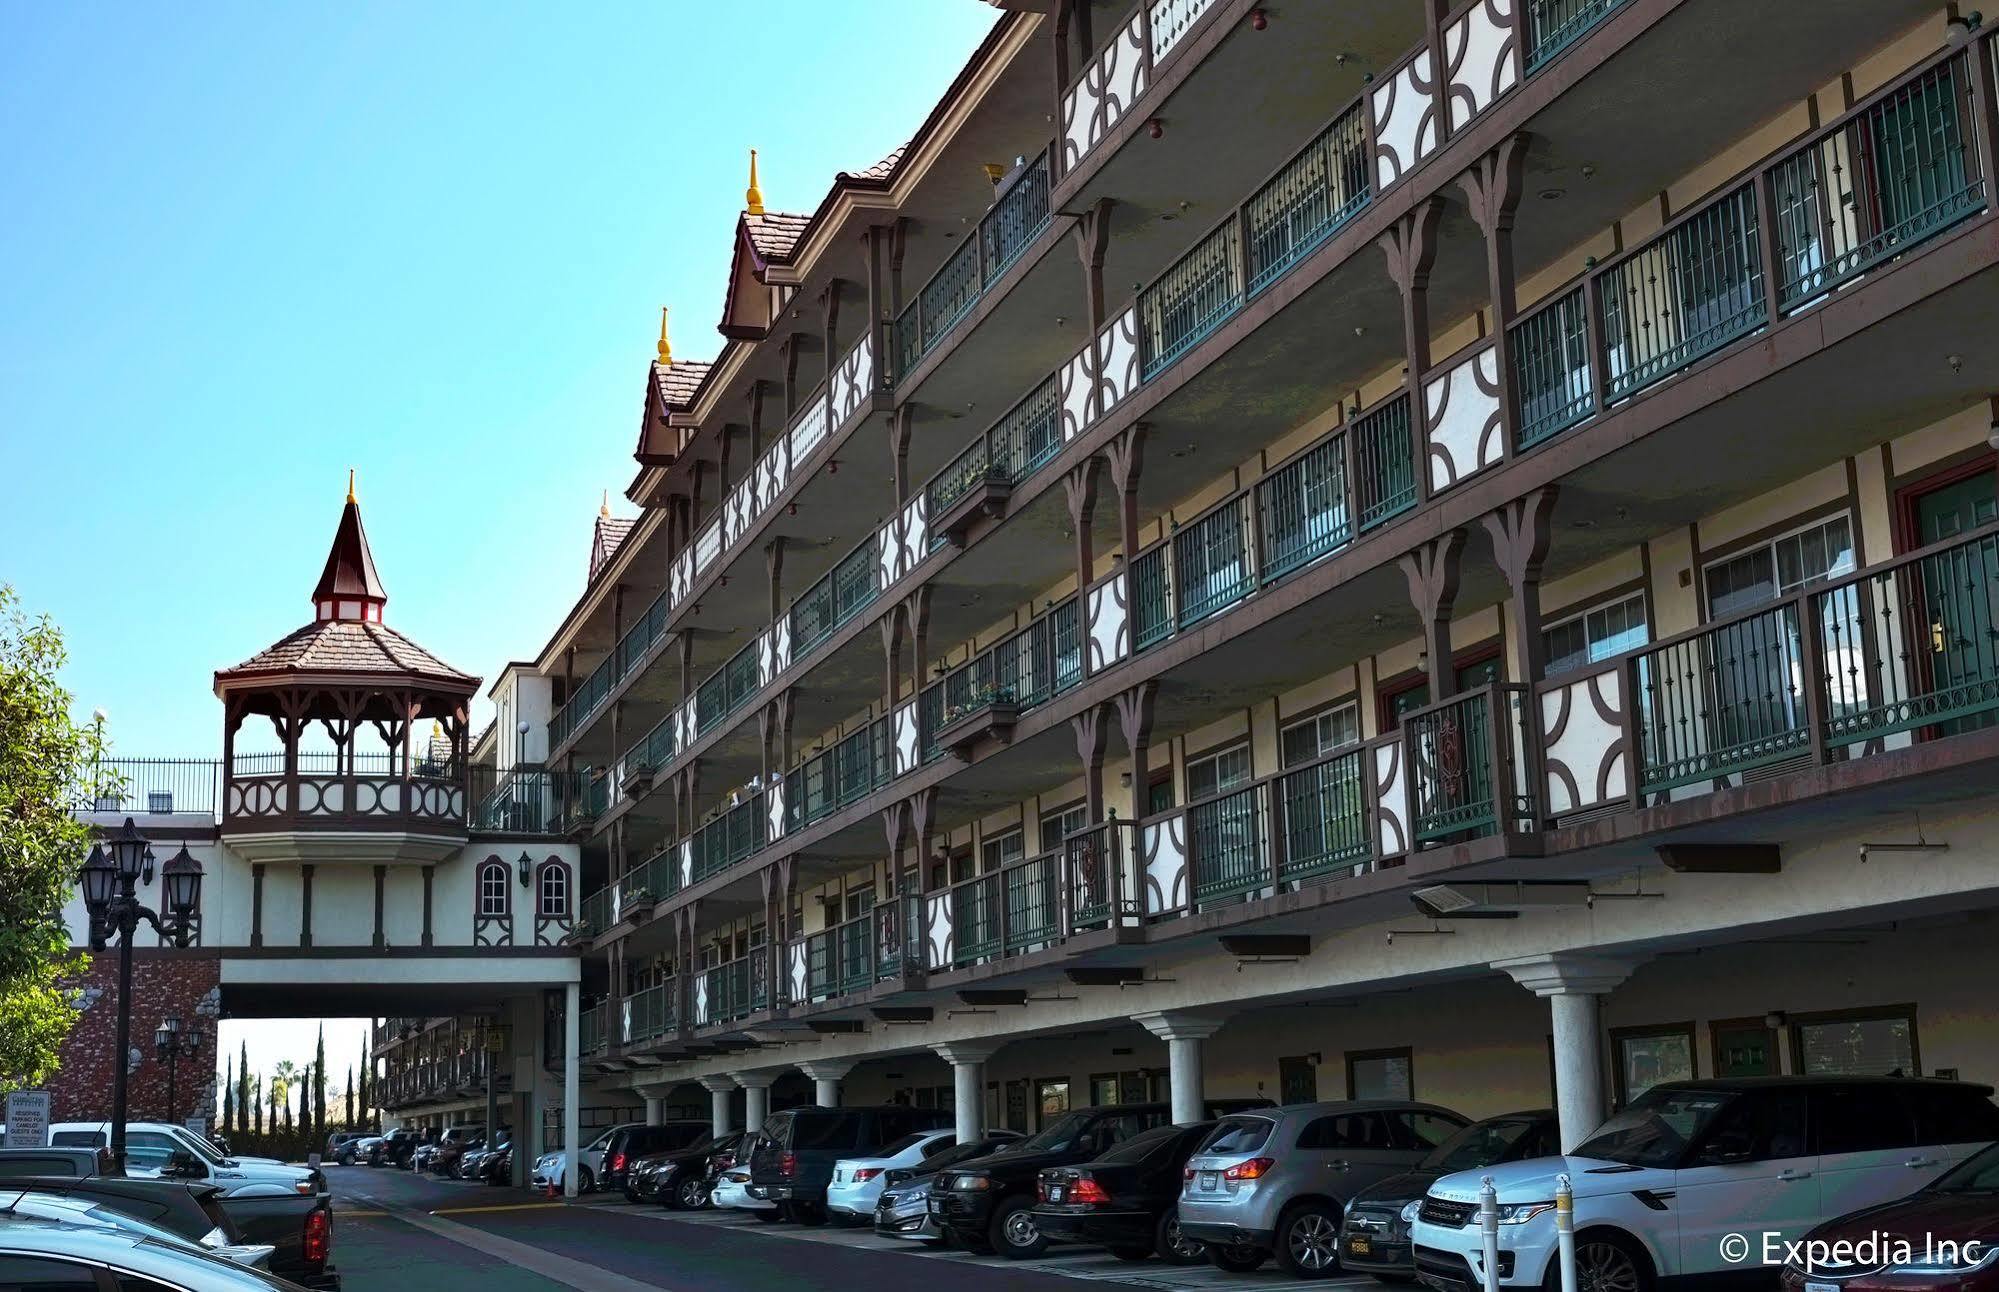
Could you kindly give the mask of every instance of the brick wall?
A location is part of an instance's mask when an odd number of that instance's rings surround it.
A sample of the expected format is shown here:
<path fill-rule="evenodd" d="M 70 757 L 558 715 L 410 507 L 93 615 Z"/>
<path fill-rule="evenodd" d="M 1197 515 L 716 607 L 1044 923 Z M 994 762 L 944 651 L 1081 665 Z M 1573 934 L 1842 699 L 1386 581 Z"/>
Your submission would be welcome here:
<path fill-rule="evenodd" d="M 198 1028 L 204 1040 L 198 1054 L 178 1060 L 175 1119 L 184 1121 L 194 1112 L 213 1117 L 215 1087 L 219 1080 L 215 1042 L 219 992 L 219 961 L 211 955 L 153 953 L 134 958 L 129 1058 L 137 1056 L 128 1077 L 128 1115 L 131 1120 L 167 1120 L 168 1065 L 155 1056 L 153 1036 L 163 1017 L 177 1015 L 185 1028 Z M 114 951 L 91 956 L 87 973 L 74 984 L 83 990 L 82 1010 L 62 1050 L 60 1069 L 50 1083 L 54 1121 L 97 1120 L 110 1116 L 116 1020 L 117 955 Z"/>

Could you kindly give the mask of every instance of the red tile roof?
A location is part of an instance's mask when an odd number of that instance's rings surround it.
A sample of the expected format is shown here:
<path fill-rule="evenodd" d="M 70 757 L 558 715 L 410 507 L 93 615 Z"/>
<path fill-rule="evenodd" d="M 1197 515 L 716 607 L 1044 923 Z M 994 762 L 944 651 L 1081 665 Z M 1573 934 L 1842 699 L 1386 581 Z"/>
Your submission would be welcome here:
<path fill-rule="evenodd" d="M 671 409 L 684 410 L 690 407 L 711 365 L 708 360 L 676 360 L 668 366 L 655 360 L 652 365 L 652 378 L 656 392 L 662 404 Z"/>
<path fill-rule="evenodd" d="M 601 568 L 610 562 L 636 523 L 635 519 L 603 516 L 599 515 L 594 525 L 588 577 L 593 580 Z"/>
<path fill-rule="evenodd" d="M 768 211 L 761 215 L 745 213 L 742 219 L 750 241 L 759 258 L 763 260 L 789 260 L 811 217 L 807 215 L 783 212 Z"/>
<path fill-rule="evenodd" d="M 236 666 L 218 672 L 217 680 L 298 675 L 355 674 L 419 679 L 455 687 L 475 688 L 479 679 L 451 667 L 408 638 L 379 622 L 324 620 L 304 626 Z"/>
<path fill-rule="evenodd" d="M 889 179 L 900 162 L 909 145 L 905 143 L 892 151 L 882 159 L 860 170 L 840 173 L 844 176 L 856 179 L 875 181 L 885 181 Z"/>

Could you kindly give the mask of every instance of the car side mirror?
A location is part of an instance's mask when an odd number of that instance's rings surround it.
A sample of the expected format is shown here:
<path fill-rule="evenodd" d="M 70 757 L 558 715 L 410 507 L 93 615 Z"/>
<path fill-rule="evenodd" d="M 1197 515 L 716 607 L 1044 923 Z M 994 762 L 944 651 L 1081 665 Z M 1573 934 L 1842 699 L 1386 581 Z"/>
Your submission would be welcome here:
<path fill-rule="evenodd" d="M 206 1173 L 198 1159 L 191 1153 L 183 1149 L 175 1149 L 170 1153 L 164 1175 L 179 1179 L 204 1179 Z"/>

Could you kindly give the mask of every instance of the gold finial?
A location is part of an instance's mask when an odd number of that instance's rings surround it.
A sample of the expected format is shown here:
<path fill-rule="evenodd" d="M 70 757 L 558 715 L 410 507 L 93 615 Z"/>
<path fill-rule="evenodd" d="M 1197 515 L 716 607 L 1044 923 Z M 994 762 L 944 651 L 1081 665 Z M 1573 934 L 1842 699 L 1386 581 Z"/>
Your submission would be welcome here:
<path fill-rule="evenodd" d="M 758 183 L 757 160 L 757 150 L 753 148 L 750 151 L 750 171 L 749 184 L 745 195 L 747 214 L 762 216 L 765 212 L 762 195 Z"/>
<path fill-rule="evenodd" d="M 663 306 L 660 334 L 656 347 L 657 357 L 657 362 L 670 367 L 673 362 L 668 332 L 668 319 L 669 311 L 668 307 Z"/>
<path fill-rule="evenodd" d="M 350 467 L 346 501 L 349 505 L 356 503 L 355 484 L 355 470 Z"/>
<path fill-rule="evenodd" d="M 608 489 L 603 490 L 603 499 L 600 505 L 600 518 L 609 519 L 611 514 L 608 505 Z"/>
<path fill-rule="evenodd" d="M 438 721 L 434 719 L 432 724 L 430 740 L 433 744 L 437 743 L 442 737 L 441 725 Z"/>

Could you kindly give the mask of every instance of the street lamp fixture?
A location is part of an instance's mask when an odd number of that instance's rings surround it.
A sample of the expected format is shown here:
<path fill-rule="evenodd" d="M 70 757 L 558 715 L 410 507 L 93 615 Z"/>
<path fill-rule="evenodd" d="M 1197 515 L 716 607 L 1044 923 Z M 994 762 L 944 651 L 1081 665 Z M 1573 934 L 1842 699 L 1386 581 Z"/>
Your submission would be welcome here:
<path fill-rule="evenodd" d="M 152 850 L 130 817 L 99 846 L 94 846 L 79 875 L 88 914 L 91 951 L 104 951 L 116 935 L 119 953 L 110 1150 L 120 1170 L 124 1166 L 127 1111 L 133 941 L 141 924 L 149 925 L 177 948 L 186 948 L 193 940 L 200 901 L 202 866 L 182 847 L 162 871 L 165 914 L 157 913 L 139 902 L 137 888 L 142 879 L 150 884 L 154 871 Z M 170 1104 L 173 1096 L 173 1069 L 170 1063 Z"/>
<path fill-rule="evenodd" d="M 168 1065 L 167 1121 L 178 1122 L 177 1087 L 177 1063 L 182 1058 L 194 1059 L 199 1053 L 204 1039 L 199 1029 L 185 1029 L 180 1018 L 170 1015 L 163 1019 L 154 1036 L 156 1055 Z"/>

